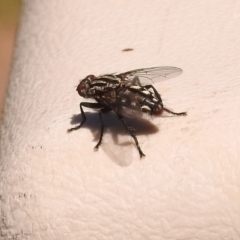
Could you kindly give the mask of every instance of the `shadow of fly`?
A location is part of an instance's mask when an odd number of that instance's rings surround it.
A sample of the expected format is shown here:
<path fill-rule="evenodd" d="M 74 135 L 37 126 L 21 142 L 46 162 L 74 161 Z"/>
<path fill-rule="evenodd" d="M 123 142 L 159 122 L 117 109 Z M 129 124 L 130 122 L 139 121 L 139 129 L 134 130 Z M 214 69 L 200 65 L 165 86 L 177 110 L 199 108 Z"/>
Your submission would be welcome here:
<path fill-rule="evenodd" d="M 104 126 L 102 117 L 102 113 L 112 111 L 115 113 L 134 140 L 140 156 L 141 157 L 146 156 L 142 151 L 137 139 L 133 132 L 134 129 L 126 123 L 125 118 L 136 119 L 141 118 L 144 113 L 154 116 L 159 116 L 164 112 L 178 116 L 186 116 L 187 112 L 174 112 L 164 106 L 160 95 L 152 84 L 178 76 L 182 73 L 182 69 L 175 67 L 165 66 L 163 67 L 158 67 L 138 69 L 118 74 L 114 73 L 112 74 L 101 75 L 97 77 L 93 75 L 89 75 L 82 80 L 80 82 L 76 89 L 79 95 L 85 98 L 90 98 L 95 100 L 97 102 L 80 102 L 80 109 L 82 117 L 82 122 L 77 126 L 66 130 L 69 132 L 80 129 L 85 122 L 86 118 L 83 107 L 94 109 L 99 111 L 100 123 L 101 123 L 100 136 L 98 142 L 94 148 L 97 150 L 102 142 L 104 130 Z"/>

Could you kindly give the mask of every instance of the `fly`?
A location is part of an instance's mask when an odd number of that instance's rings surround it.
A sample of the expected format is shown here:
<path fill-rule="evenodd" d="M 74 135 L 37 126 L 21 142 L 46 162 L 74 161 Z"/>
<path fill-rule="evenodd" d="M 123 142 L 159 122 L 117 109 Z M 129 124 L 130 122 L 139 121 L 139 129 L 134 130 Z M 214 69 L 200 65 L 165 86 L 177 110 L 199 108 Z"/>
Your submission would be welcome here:
<path fill-rule="evenodd" d="M 176 77 L 182 73 L 182 69 L 175 67 L 165 66 L 163 67 L 158 67 L 138 69 L 118 74 L 115 73 L 111 74 L 101 75 L 97 77 L 93 75 L 89 75 L 82 80 L 80 82 L 76 89 L 79 95 L 85 98 L 91 98 L 95 100 L 95 103 L 85 102 L 80 102 L 80 109 L 83 120 L 78 126 L 68 129 L 68 132 L 80 129 L 85 122 L 86 118 L 83 107 L 94 109 L 99 111 L 100 123 L 101 121 L 100 137 L 94 149 L 98 149 L 102 142 L 104 130 L 104 127 L 102 118 L 102 114 L 113 110 L 134 140 L 140 156 L 141 157 L 145 156 L 141 149 L 136 136 L 133 133 L 133 128 L 127 125 L 125 118 L 136 119 L 142 117 L 144 113 L 151 115 L 160 115 L 164 112 L 178 116 L 186 116 L 187 112 L 174 112 L 164 106 L 160 95 L 152 84 L 157 83 L 165 79 Z"/>

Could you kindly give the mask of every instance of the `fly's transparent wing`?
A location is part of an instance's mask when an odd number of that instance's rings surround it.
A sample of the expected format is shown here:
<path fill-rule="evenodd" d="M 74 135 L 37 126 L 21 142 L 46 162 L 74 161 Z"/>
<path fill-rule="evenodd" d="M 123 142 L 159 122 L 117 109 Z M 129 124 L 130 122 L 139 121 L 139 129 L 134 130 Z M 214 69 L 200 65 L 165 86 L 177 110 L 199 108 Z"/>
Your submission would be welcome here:
<path fill-rule="evenodd" d="M 111 125 L 112 124 L 114 124 L 115 131 L 114 132 L 104 120 L 104 122 L 106 126 L 104 133 L 103 141 L 101 146 L 103 150 L 110 159 L 118 165 L 123 166 L 128 166 L 132 163 L 134 154 L 134 151 L 136 151 L 133 141 L 130 135 L 127 134 L 124 127 L 118 119 L 111 119 L 112 121 Z"/>
<path fill-rule="evenodd" d="M 120 115 L 124 117 L 131 118 L 138 118 L 142 117 L 143 113 L 141 109 L 141 105 L 140 104 L 136 98 L 136 94 L 128 89 L 129 88 L 121 88 L 117 90 L 114 90 L 103 95 L 101 97 L 104 102 L 104 104 L 111 108 L 113 111 Z"/>
<path fill-rule="evenodd" d="M 157 83 L 164 80 L 172 78 L 178 76 L 182 73 L 182 69 L 176 67 L 166 66 L 161 66 L 163 67 L 158 67 L 148 68 L 138 69 L 119 74 L 117 76 L 121 78 L 123 80 L 131 81 L 134 83 L 139 83 L 142 85 Z"/>

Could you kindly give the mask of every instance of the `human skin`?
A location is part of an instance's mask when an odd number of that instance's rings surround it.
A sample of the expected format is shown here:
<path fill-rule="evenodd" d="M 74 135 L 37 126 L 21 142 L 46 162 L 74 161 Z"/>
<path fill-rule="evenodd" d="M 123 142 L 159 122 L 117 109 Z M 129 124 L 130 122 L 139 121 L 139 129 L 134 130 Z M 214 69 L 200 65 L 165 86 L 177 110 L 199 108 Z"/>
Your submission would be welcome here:
<path fill-rule="evenodd" d="M 224 2 L 217 4 L 213 1 L 164 1 L 119 1 L 64 1 L 31 0 L 24 3 L 15 52 L 14 60 L 1 129 L 0 170 L 0 235 L 2 239 L 153 239 L 240 239 L 240 190 L 239 113 L 240 95 L 238 62 L 240 58 L 239 31 L 239 1 Z M 105 115 L 106 127 L 110 124 L 103 146 L 97 151 L 92 150 L 99 135 L 99 124 L 98 113 L 88 113 L 85 127 L 67 135 L 67 129 L 80 122 L 79 102 L 88 100 L 80 98 L 75 90 L 79 80 L 90 74 L 98 75 L 115 72 L 122 72 L 138 68 L 170 65 L 183 68 L 183 74 L 177 78 L 163 82 L 155 86 L 160 93 L 166 106 L 176 111 L 188 111 L 188 117 L 156 117 L 145 120 L 137 119 L 132 123 L 146 158 L 139 159 L 137 150 L 112 115 Z M 124 144 L 117 143 L 118 137 L 128 142 Z M 127 48 L 133 48 L 128 52 L 122 52 Z M 113 130 L 113 139 L 109 136 Z"/>

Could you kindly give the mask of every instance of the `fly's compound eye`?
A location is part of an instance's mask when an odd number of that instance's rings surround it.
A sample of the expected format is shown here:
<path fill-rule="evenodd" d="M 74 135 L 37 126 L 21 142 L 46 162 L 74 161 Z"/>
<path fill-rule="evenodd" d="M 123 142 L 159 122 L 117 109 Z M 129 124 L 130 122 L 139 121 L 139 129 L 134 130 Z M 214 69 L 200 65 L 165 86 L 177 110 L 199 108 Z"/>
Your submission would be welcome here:
<path fill-rule="evenodd" d="M 84 87 L 84 83 L 81 81 L 77 87 L 76 91 L 79 93 L 79 96 L 81 92 Z"/>
<path fill-rule="evenodd" d="M 93 75 L 88 75 L 87 77 L 80 81 L 79 85 L 77 87 L 77 89 L 76 89 L 80 96 L 87 98 L 89 97 L 89 92 L 92 79 L 93 81 L 96 77 Z"/>
<path fill-rule="evenodd" d="M 89 80 L 90 80 L 90 81 L 95 79 L 95 76 L 93 75 L 89 75 L 85 78 Z"/>
<path fill-rule="evenodd" d="M 87 97 L 87 90 L 89 89 L 89 85 L 88 82 L 87 82 L 84 80 L 82 80 L 77 87 L 77 89 L 76 89 L 79 95 L 83 97 Z"/>

